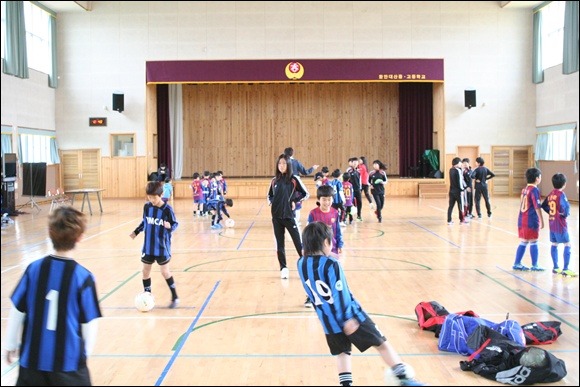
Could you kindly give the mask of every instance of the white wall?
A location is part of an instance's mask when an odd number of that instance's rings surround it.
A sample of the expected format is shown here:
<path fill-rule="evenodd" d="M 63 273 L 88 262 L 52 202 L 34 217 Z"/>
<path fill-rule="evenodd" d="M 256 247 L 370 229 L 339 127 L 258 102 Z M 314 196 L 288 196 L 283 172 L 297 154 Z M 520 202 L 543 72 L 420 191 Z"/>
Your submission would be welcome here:
<path fill-rule="evenodd" d="M 562 75 L 562 64 L 549 68 L 544 71 L 544 82 L 537 85 L 536 122 L 538 127 L 567 123 L 579 123 L 579 71 L 568 75 Z"/>
<path fill-rule="evenodd" d="M 1 121 L 2 125 L 17 127 L 24 127 L 38 129 L 55 130 L 56 126 L 55 111 L 55 89 L 48 88 L 48 76 L 35 70 L 29 69 L 29 79 L 23 79 L 1 73 Z"/>
<path fill-rule="evenodd" d="M 385 58 L 443 58 L 445 65 L 446 124 L 446 153 L 455 153 L 457 145 L 479 145 L 481 153 L 490 153 L 492 145 L 534 145 L 535 139 L 536 115 L 543 121 L 560 120 L 561 114 L 544 113 L 547 104 L 536 102 L 536 87 L 531 81 L 532 9 L 500 8 L 498 1 L 426 2 L 210 2 L 162 1 L 156 2 L 94 1 L 90 12 L 58 14 L 59 87 L 56 92 L 55 124 L 50 113 L 20 105 L 7 117 L 37 115 L 36 121 L 56 126 L 59 145 L 62 149 L 102 147 L 102 156 L 110 155 L 109 133 L 136 133 L 136 155 L 145 156 L 145 62 L 151 60 L 288 59 Z M 575 79 L 576 88 L 565 101 L 566 116 L 578 118 L 578 75 L 564 76 L 547 71 L 546 84 L 554 77 L 569 86 L 568 79 Z M 23 98 L 35 92 L 34 88 L 22 87 L 28 80 L 6 84 L 2 74 L 2 124 L 12 124 L 5 121 L 5 88 Z M 463 107 L 464 89 L 476 89 L 478 106 L 469 110 Z M 125 112 L 112 112 L 112 93 L 120 91 L 125 94 Z M 108 117 L 108 128 L 90 128 L 87 121 L 90 116 Z M 549 101 L 561 95 L 560 88 L 544 89 L 540 84 L 541 101 Z"/>

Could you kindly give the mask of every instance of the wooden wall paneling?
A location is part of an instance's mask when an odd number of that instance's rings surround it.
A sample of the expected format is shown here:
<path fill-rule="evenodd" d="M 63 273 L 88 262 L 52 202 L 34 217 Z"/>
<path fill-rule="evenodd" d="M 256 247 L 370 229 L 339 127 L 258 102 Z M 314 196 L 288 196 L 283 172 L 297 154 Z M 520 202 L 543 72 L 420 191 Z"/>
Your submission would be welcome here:
<path fill-rule="evenodd" d="M 533 166 L 533 155 L 531 146 L 492 146 L 492 151 L 490 163 L 485 163 L 496 175 L 493 180 L 492 193 L 500 195 L 512 195 L 519 196 L 522 188 L 526 185 L 525 172 L 528 168 Z"/>
<path fill-rule="evenodd" d="M 184 162 L 184 176 L 191 176 L 194 171 L 222 169 L 229 176 L 272 176 L 271 162 L 288 146 L 293 146 L 297 156 L 305 165 L 317 163 L 344 169 L 349 157 L 366 155 L 371 161 L 378 157 L 388 165 L 391 171 L 398 171 L 398 113 L 397 84 L 368 83 L 360 84 L 208 85 L 184 85 L 184 92 L 184 141 L 187 150 Z M 254 150 L 255 157 L 250 164 L 240 157 L 244 145 Z"/>
<path fill-rule="evenodd" d="M 48 164 L 46 171 L 46 191 L 50 190 L 51 192 L 55 193 L 58 188 L 61 192 L 63 189 L 60 182 L 60 164 Z"/>
<path fill-rule="evenodd" d="M 120 197 L 118 189 L 119 185 L 118 171 L 116 167 L 112 157 L 101 157 L 101 164 L 103 176 L 107 176 L 107 178 L 103 179 L 102 186 L 105 190 L 101 194 L 102 198 L 114 197 L 112 198 Z"/>
<path fill-rule="evenodd" d="M 492 147 L 492 158 L 490 161 L 490 169 L 494 172 L 495 176 L 493 179 L 494 183 L 493 188 L 493 194 L 502 195 L 509 195 L 511 190 L 510 184 L 511 180 L 510 147 Z"/>
<path fill-rule="evenodd" d="M 63 189 L 68 190 L 82 188 L 101 188 L 101 164 L 100 149 L 78 149 L 74 150 L 60 150 L 59 153 L 61 162 Z"/>
<path fill-rule="evenodd" d="M 527 181 L 525 175 L 527 169 L 534 166 L 532 149 L 531 146 L 524 146 L 522 147 L 513 147 L 512 152 L 512 159 L 513 181 L 511 194 L 516 196 L 520 196 L 521 191 L 523 187 L 527 185 Z"/>
<path fill-rule="evenodd" d="M 446 146 L 445 141 L 445 106 L 444 83 L 434 83 L 433 87 L 433 149 L 439 149 L 442 157 L 445 153 Z M 443 173 L 445 170 L 443 160 L 442 158 L 440 161 L 440 168 Z"/>
<path fill-rule="evenodd" d="M 157 136 L 157 90 L 155 84 L 148 84 L 146 87 L 146 120 L 147 124 L 146 133 L 147 152 L 146 157 L 146 167 L 147 175 L 153 172 L 156 172 L 158 168 L 157 157 L 158 157 Z M 105 195 L 106 191 L 102 193 Z"/>

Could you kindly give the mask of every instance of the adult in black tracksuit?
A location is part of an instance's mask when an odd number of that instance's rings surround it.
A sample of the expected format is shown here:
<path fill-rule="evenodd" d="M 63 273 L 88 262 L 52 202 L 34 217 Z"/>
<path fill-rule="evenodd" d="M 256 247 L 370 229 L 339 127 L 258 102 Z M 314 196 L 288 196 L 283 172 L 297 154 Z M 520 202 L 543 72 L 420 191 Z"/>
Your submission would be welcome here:
<path fill-rule="evenodd" d="M 480 219 L 481 217 L 481 210 L 480 203 L 482 196 L 484 199 L 488 217 L 492 215 L 488 189 L 487 181 L 495 177 L 495 174 L 486 167 L 484 166 L 485 162 L 483 158 L 479 157 L 476 159 L 477 167 L 473 173 L 474 178 L 475 182 L 475 201 L 476 211 Z"/>
<path fill-rule="evenodd" d="M 467 200 L 467 214 L 470 219 L 472 217 L 473 203 L 473 172 L 470 165 L 470 159 L 465 157 L 462 161 L 462 165 L 463 169 L 462 171 L 465 184 L 465 191 L 464 193 Z"/>
<path fill-rule="evenodd" d="M 280 267 L 280 272 L 281 278 L 288 278 L 289 272 L 287 266 L 285 250 L 285 229 L 289 232 L 299 257 L 302 256 L 302 246 L 301 237 L 295 219 L 294 209 L 297 202 L 303 199 L 307 195 L 307 191 L 300 179 L 293 175 L 291 160 L 289 156 L 282 154 L 278 157 L 276 169 L 276 175 L 271 182 L 268 194 L 268 199 L 271 207 L 272 221 L 277 247 L 277 254 Z"/>
<path fill-rule="evenodd" d="M 461 162 L 461 158 L 455 157 L 452 161 L 452 167 L 449 171 L 449 179 L 450 183 L 449 196 L 449 204 L 447 214 L 447 218 L 448 224 L 452 224 L 452 215 L 453 209 L 456 202 L 459 212 L 459 218 L 461 223 L 464 223 L 464 215 L 461 197 L 461 194 L 465 187 L 463 179 Z"/>

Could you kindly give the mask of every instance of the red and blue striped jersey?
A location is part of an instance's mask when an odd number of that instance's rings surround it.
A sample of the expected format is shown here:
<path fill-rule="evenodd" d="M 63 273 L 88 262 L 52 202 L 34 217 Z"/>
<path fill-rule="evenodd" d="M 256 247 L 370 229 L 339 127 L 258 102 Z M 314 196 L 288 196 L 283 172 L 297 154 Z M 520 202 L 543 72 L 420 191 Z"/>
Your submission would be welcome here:
<path fill-rule="evenodd" d="M 567 223 L 566 219 L 570 214 L 570 206 L 566 194 L 562 191 L 558 189 L 554 189 L 544 200 L 541 207 L 548 213 L 550 232 L 557 234 L 564 234 L 568 232 Z"/>
<path fill-rule="evenodd" d="M 538 230 L 540 227 L 540 219 L 536 210 L 541 207 L 540 193 L 538 187 L 532 184 L 528 184 L 521 192 L 520 210 L 518 218 L 518 229 L 531 229 Z"/>

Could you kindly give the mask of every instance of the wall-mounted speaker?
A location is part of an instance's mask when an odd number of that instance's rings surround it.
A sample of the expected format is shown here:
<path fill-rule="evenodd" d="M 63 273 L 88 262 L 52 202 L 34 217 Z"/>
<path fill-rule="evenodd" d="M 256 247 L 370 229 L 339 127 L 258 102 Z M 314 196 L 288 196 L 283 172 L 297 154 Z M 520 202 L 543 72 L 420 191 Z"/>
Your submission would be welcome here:
<path fill-rule="evenodd" d="M 124 110 L 124 94 L 121 94 L 113 93 L 112 107 L 114 111 L 123 112 Z"/>
<path fill-rule="evenodd" d="M 476 107 L 476 91 L 474 90 L 465 90 L 464 95 L 465 103 L 465 107 L 469 108 Z"/>

